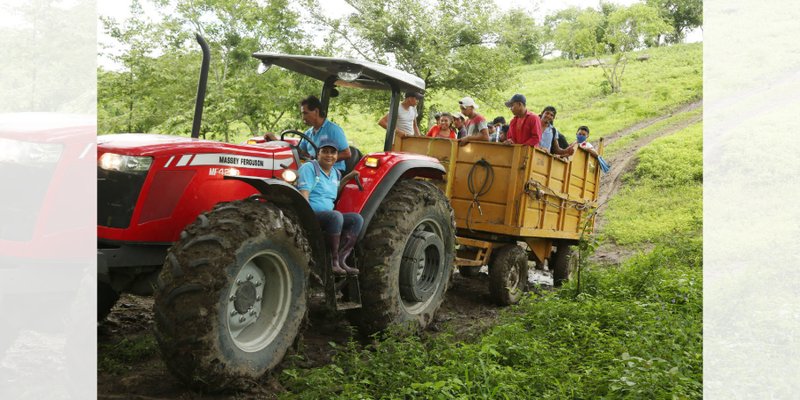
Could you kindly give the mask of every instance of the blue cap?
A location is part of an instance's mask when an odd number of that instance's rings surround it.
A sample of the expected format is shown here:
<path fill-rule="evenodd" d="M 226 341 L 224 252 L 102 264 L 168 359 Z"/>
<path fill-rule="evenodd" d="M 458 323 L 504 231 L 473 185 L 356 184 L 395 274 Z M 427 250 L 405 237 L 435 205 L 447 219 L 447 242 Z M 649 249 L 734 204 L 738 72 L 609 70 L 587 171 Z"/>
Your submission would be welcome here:
<path fill-rule="evenodd" d="M 506 107 L 511 107 L 512 103 L 516 102 L 520 102 L 524 105 L 526 105 L 526 98 L 524 95 L 520 94 L 514 94 L 509 101 L 506 101 L 505 104 Z"/>
<path fill-rule="evenodd" d="M 320 142 L 317 144 L 318 148 L 322 149 L 324 147 L 332 147 L 338 151 L 338 147 L 336 142 L 331 138 L 327 136 L 326 136 L 322 138 L 321 138 Z"/>

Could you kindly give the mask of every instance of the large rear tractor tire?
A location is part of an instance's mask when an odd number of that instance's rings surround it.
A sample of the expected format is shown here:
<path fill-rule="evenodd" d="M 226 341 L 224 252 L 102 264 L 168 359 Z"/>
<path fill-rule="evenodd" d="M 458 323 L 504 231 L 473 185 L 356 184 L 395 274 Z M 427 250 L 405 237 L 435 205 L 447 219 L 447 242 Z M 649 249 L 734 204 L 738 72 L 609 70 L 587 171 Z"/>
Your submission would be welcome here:
<path fill-rule="evenodd" d="M 528 257 L 524 249 L 518 245 L 508 245 L 499 249 L 495 254 L 492 260 L 489 270 L 489 276 L 490 280 L 489 284 L 491 297 L 499 306 L 506 306 L 518 303 L 521 298 L 527 286 L 528 278 Z"/>
<path fill-rule="evenodd" d="M 564 241 L 560 241 L 556 243 L 557 249 L 551 258 L 552 264 L 550 267 L 552 271 L 553 281 L 553 287 L 559 287 L 570 278 L 571 272 L 569 264 L 569 259 L 572 251 L 569 242 Z"/>
<path fill-rule="evenodd" d="M 210 392 L 239 387 L 263 375 L 279 363 L 296 337 L 307 308 L 306 295 L 311 250 L 300 226 L 274 205 L 253 199 L 218 204 L 212 211 L 203 214 L 181 234 L 181 238 L 170 250 L 160 276 L 155 295 L 155 332 L 165 364 L 173 374 L 193 388 Z"/>
<path fill-rule="evenodd" d="M 396 324 L 407 325 L 412 329 L 424 329 L 431 321 L 443 301 L 453 267 L 455 255 L 455 221 L 453 211 L 446 197 L 433 183 L 419 180 L 405 180 L 397 183 L 387 195 L 373 217 L 359 246 L 361 257 L 360 273 L 361 287 L 365 289 L 362 293 L 362 308 L 349 312 L 349 317 L 362 334 L 369 335 Z"/>

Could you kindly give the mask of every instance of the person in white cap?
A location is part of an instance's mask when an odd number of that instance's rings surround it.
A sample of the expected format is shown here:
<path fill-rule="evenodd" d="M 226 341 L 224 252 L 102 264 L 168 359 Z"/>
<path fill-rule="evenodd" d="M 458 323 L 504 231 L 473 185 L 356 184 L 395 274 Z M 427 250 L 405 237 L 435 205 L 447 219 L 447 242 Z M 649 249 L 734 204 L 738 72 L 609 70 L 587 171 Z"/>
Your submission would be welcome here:
<path fill-rule="evenodd" d="M 479 107 L 471 97 L 465 97 L 459 101 L 461 113 L 468 118 L 465 126 L 467 133 L 465 137 L 458 139 L 459 146 L 463 146 L 472 141 L 489 141 L 488 124 L 486 119 L 475 111 Z"/>

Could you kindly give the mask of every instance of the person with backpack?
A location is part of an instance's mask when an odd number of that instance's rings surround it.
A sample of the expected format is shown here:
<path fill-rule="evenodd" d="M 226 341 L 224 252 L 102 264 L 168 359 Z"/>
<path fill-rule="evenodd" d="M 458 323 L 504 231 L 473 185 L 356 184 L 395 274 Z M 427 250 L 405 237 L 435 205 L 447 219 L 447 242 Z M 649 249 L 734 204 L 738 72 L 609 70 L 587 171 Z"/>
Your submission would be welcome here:
<path fill-rule="evenodd" d="M 560 139 L 563 135 L 554 127 L 553 122 L 557 112 L 554 106 L 546 106 L 540 115 L 541 122 L 543 127 L 542 137 L 540 141 L 540 147 L 548 150 L 551 154 L 564 157 L 568 157 L 575 153 L 573 147 L 563 143 Z M 565 137 L 563 142 L 566 142 Z"/>
<path fill-rule="evenodd" d="M 355 245 L 363 224 L 363 217 L 357 213 L 342 213 L 334 209 L 334 203 L 345 183 L 354 178 L 358 179 L 358 172 L 352 171 L 343 177 L 341 171 L 333 166 L 337 161 L 339 151 L 335 140 L 327 138 L 319 141 L 319 151 L 316 159 L 302 165 L 298 172 L 297 188 L 308 201 L 316 216 L 324 233 L 326 243 L 331 255 L 333 273 L 337 275 L 354 275 L 359 273 L 358 269 L 348 266 L 345 261 L 352 251 Z"/>

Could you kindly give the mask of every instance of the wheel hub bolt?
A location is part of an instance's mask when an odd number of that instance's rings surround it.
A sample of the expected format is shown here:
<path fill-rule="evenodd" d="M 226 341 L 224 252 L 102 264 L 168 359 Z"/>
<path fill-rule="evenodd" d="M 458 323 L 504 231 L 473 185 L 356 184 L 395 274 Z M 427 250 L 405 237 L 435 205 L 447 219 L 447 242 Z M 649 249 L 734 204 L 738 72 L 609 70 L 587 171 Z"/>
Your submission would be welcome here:
<path fill-rule="evenodd" d="M 231 311 L 231 316 L 234 316 L 238 314 L 238 313 L 235 309 Z"/>
<path fill-rule="evenodd" d="M 231 301 L 232 302 L 236 300 L 236 296 L 235 295 L 231 295 L 229 299 L 229 301 Z"/>
<path fill-rule="evenodd" d="M 248 281 L 253 279 L 253 275 L 252 274 L 248 274 L 247 278 L 246 278 Z"/>
<path fill-rule="evenodd" d="M 256 314 L 256 312 L 257 311 L 254 310 L 250 311 L 250 315 L 253 316 L 257 315 Z"/>
<path fill-rule="evenodd" d="M 239 322 L 244 322 L 246 319 L 245 315 L 244 317 L 243 315 L 241 318 L 240 316 Z"/>
<path fill-rule="evenodd" d="M 254 285 L 257 287 L 258 287 L 262 284 L 261 283 L 260 281 L 256 281 Z"/>
<path fill-rule="evenodd" d="M 261 296 L 257 296 L 256 299 L 256 301 L 261 301 L 262 299 L 262 297 Z"/>

